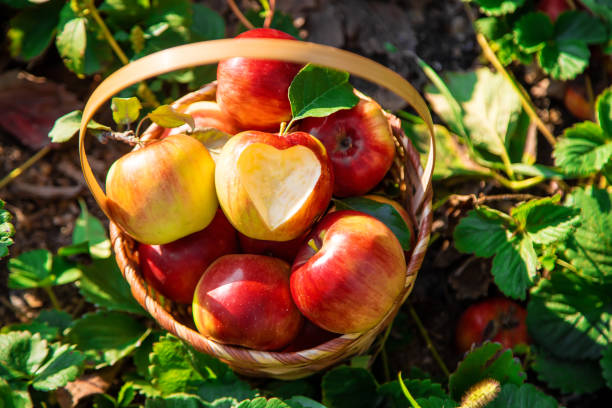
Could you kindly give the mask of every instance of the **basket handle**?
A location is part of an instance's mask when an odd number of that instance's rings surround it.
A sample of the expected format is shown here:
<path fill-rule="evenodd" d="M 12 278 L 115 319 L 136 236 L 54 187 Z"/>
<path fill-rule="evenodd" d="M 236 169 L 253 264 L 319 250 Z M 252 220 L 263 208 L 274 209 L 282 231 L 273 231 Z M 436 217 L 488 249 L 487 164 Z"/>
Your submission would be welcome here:
<path fill-rule="evenodd" d="M 382 65 L 367 58 L 347 51 L 328 46 L 301 41 L 274 39 L 222 39 L 188 44 L 160 51 L 137 60 L 119 69 L 104 80 L 94 91 L 85 105 L 79 131 L 79 152 L 82 169 L 89 188 L 100 207 L 110 219 L 107 198 L 94 176 L 86 156 L 84 141 L 87 125 L 99 108 L 113 96 L 125 88 L 142 81 L 168 72 L 200 65 L 210 64 L 233 57 L 241 57 L 282 60 L 298 63 L 312 63 L 348 72 L 384 87 L 398 95 L 414 108 L 417 113 L 426 123 L 430 137 L 430 142 L 427 163 L 420 177 L 423 195 L 427 196 L 430 189 L 435 159 L 434 129 L 431 115 L 423 99 L 413 87 L 398 74 Z"/>

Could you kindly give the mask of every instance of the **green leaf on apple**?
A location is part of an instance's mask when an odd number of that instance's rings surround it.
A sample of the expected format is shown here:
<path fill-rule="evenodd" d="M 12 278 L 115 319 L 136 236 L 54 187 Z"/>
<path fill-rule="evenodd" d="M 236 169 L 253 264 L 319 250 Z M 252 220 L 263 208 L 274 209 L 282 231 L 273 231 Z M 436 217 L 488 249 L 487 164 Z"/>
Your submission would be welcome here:
<path fill-rule="evenodd" d="M 76 110 L 64 115 L 56 120 L 49 134 L 52 142 L 57 143 L 62 143 L 66 142 L 76 135 L 79 131 L 82 118 L 82 111 Z M 86 128 L 94 134 L 113 130 L 109 127 L 101 124 L 91 119 Z"/>
<path fill-rule="evenodd" d="M 81 294 L 86 300 L 109 310 L 117 310 L 140 314 L 145 313 L 141 306 L 134 300 L 129 286 L 123 277 L 114 257 L 103 259 L 97 259 L 89 265 L 81 265 L 82 276 L 77 284 Z"/>
<path fill-rule="evenodd" d="M 292 122 L 307 117 L 325 117 L 339 110 L 352 108 L 359 102 L 359 98 L 355 94 L 352 86 L 348 81 L 349 73 L 311 64 L 308 64 L 297 73 L 289 88 L 289 96 L 292 112 Z"/>
<path fill-rule="evenodd" d="M 76 345 L 78 349 L 92 357 L 97 368 L 114 365 L 118 361 L 132 353 L 142 342 L 150 332 L 142 323 L 133 317 L 124 313 L 111 311 L 99 311 L 87 314 L 74 322 L 67 336 L 70 342 Z"/>
<path fill-rule="evenodd" d="M 49 251 L 42 249 L 37 249 L 31 251 L 25 252 L 15 258 L 9 260 L 8 268 L 10 272 L 8 282 L 9 288 L 23 289 L 48 287 L 70 283 L 78 279 L 81 275 L 81 271 L 76 265 L 61 257 L 52 255 Z"/>
<path fill-rule="evenodd" d="M 117 125 L 126 126 L 138 120 L 142 106 L 138 98 L 136 97 L 122 98 L 116 97 L 111 99 L 111 107 L 113 119 Z"/>
<path fill-rule="evenodd" d="M 357 406 L 372 407 L 376 405 L 377 397 L 377 383 L 373 376 L 368 370 L 361 368 L 353 368 L 346 366 L 340 366 L 329 371 L 323 376 L 322 383 L 322 401 L 325 406 L 329 408 L 352 408 Z"/>
<path fill-rule="evenodd" d="M 469 352 L 463 360 L 459 364 L 455 372 L 450 375 L 449 382 L 449 390 L 453 399 L 460 400 L 465 393 L 471 387 L 484 379 L 491 378 L 499 381 L 501 385 L 508 384 L 520 385 L 526 380 L 526 375 L 522 368 L 519 360 L 514 357 L 511 350 L 507 350 L 503 351 L 501 344 L 486 342 L 483 345 Z"/>
<path fill-rule="evenodd" d="M 146 116 L 152 121 L 160 126 L 167 128 L 173 128 L 178 127 L 184 124 L 188 124 L 192 130 L 195 128 L 194 118 L 191 115 L 178 112 L 171 105 L 161 105 Z"/>
<path fill-rule="evenodd" d="M 539 347 L 535 355 L 535 360 L 532 367 L 537 374 L 538 379 L 546 383 L 549 387 L 561 390 L 564 394 L 577 393 L 575 394 L 592 393 L 605 386 L 598 360 L 586 359 L 573 360 L 555 357 L 550 353 Z"/>
<path fill-rule="evenodd" d="M 487 408 L 505 408 L 509 407 L 516 408 L 530 408 L 534 407 L 543 408 L 555 408 L 559 407 L 558 402 L 552 397 L 547 395 L 531 384 L 523 384 L 519 385 L 515 384 L 503 384 L 501 391 L 493 401 L 486 405 Z"/>
<path fill-rule="evenodd" d="M 394 233 L 404 250 L 411 250 L 411 232 L 408 226 L 398 211 L 392 205 L 380 202 L 364 197 L 349 197 L 341 199 L 333 199 L 338 210 L 353 210 L 362 212 L 372 216 L 386 225 Z"/>
<path fill-rule="evenodd" d="M 12 237 L 15 233 L 15 229 L 11 222 L 13 216 L 4 208 L 5 202 L 0 199 L 0 258 L 1 258 L 9 254 L 8 247 L 14 243 Z"/>

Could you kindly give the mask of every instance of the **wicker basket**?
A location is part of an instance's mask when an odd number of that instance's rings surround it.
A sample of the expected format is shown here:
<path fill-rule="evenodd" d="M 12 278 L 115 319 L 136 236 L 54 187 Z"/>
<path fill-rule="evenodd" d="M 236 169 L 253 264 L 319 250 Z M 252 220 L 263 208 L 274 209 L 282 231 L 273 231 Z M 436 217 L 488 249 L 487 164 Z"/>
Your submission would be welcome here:
<path fill-rule="evenodd" d="M 294 352 L 266 352 L 221 344 L 205 337 L 195 330 L 192 318 L 187 307 L 174 304 L 157 293 L 144 280 L 140 271 L 134 241 L 111 221 L 110 234 L 118 265 L 131 288 L 134 297 L 162 327 L 185 341 L 198 350 L 218 358 L 228 364 L 237 372 L 248 376 L 298 379 L 338 363 L 349 357 L 366 352 L 380 332 L 388 326 L 411 291 L 418 271 L 422 263 L 431 229 L 431 178 L 434 156 L 433 129 L 429 113 L 423 101 L 409 84 L 391 71 L 369 60 L 351 53 L 320 45 L 290 41 L 257 39 L 253 40 L 221 40 L 192 44 L 163 51 L 149 56 L 128 65 L 106 79 L 93 93 L 85 108 L 81 125 L 80 142 L 81 162 L 84 174 L 92 193 L 103 210 L 108 215 L 106 197 L 95 180 L 84 151 L 85 126 L 99 107 L 118 91 L 138 81 L 177 69 L 213 62 L 235 56 L 282 59 L 295 62 L 312 62 L 345 70 L 392 89 L 410 103 L 430 127 L 430 152 L 425 170 L 421 165 L 419 155 L 401 129 L 400 121 L 392 115 L 387 114 L 396 142 L 396 157 L 388 175 L 400 186 L 402 203 L 413 219 L 417 236 L 416 243 L 407 261 L 406 281 L 403 290 L 390 311 L 375 327 L 363 333 L 343 335 L 310 349 Z M 173 104 L 176 109 L 182 110 L 195 101 L 214 100 L 216 87 L 214 83 L 182 97 Z M 158 139 L 163 129 L 153 124 L 142 137 L 146 139 Z M 204 55 L 212 53 L 213 57 L 192 57 L 199 50 Z"/>

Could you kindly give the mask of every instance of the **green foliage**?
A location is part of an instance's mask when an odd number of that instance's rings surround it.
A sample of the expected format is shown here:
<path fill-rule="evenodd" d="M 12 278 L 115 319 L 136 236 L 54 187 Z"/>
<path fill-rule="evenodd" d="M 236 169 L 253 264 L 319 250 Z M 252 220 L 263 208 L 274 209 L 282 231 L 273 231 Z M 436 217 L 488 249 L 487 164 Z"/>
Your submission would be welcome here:
<path fill-rule="evenodd" d="M 520 385 L 512 384 L 503 385 L 500 393 L 497 398 L 487 405 L 487 408 L 504 408 L 508 407 L 519 408 L 530 408 L 534 407 L 543 408 L 557 408 L 558 404 L 552 397 L 548 396 L 531 384 L 524 384 Z"/>
<path fill-rule="evenodd" d="M 49 344 L 37 334 L 33 335 L 28 332 L 12 332 L 0 335 L 0 376 L 12 387 L 20 388 L 25 382 L 31 384 L 34 389 L 42 391 L 50 391 L 66 385 L 69 381 L 74 380 L 80 371 L 83 363 L 84 357 L 81 353 L 75 350 L 73 346 L 57 343 Z"/>
<path fill-rule="evenodd" d="M 579 123 L 565 130 L 554 150 L 553 154 L 556 163 L 566 174 L 573 176 L 586 177 L 606 170 L 612 160 L 612 88 L 608 88 L 598 97 L 596 102 L 597 124 L 590 121 Z"/>
<path fill-rule="evenodd" d="M 173 128 L 178 127 L 184 124 L 188 124 L 193 129 L 196 127 L 192 116 L 188 114 L 184 114 L 177 111 L 169 105 L 161 105 L 148 114 L 147 116 L 150 120 L 159 125 L 166 128 Z"/>
<path fill-rule="evenodd" d="M 124 126 L 128 126 L 132 123 L 137 121 L 140 115 L 140 110 L 142 109 L 142 105 L 137 97 L 123 98 L 116 97 L 111 99 L 111 107 L 113 119 L 117 125 Z"/>
<path fill-rule="evenodd" d="M 600 361 L 600 365 L 602 370 L 606 385 L 610 388 L 612 388 L 612 341 L 602 353 L 602 357 Z"/>
<path fill-rule="evenodd" d="M 569 360 L 556 357 L 542 350 L 538 350 L 532 367 L 535 371 L 539 380 L 545 382 L 551 388 L 559 389 L 564 393 L 572 393 L 581 394 L 594 392 L 603 387 L 604 383 L 599 365 L 596 360 L 580 359 L 582 360 Z"/>
<path fill-rule="evenodd" d="M 543 255 L 543 246 L 562 242 L 567 239 L 580 221 L 579 209 L 558 205 L 559 196 L 524 202 L 513 208 L 509 215 L 485 206 L 481 206 L 469 212 L 459 223 L 454 231 L 455 246 L 460 252 L 473 253 L 477 256 L 486 258 L 494 256 L 491 272 L 497 285 L 507 296 L 524 299 L 527 290 L 536 283 L 539 278 L 538 271 L 539 267 L 538 254 Z"/>
<path fill-rule="evenodd" d="M 522 369 L 520 362 L 513 355 L 511 350 L 502 351 L 502 346 L 498 343 L 493 343 L 485 342 L 483 345 L 469 352 L 449 378 L 449 388 L 451 396 L 456 400 L 460 400 L 468 389 L 482 380 L 489 378 L 497 380 L 502 386 L 506 384 L 521 385 L 525 380 L 526 376 Z"/>
<path fill-rule="evenodd" d="M 9 49 L 12 56 L 30 60 L 39 56 L 44 52 L 51 43 L 59 20 L 59 12 L 64 2 L 60 0 L 51 0 L 53 1 L 44 2 L 36 6 L 26 8 L 10 20 L 7 37 L 10 41 Z"/>
<path fill-rule="evenodd" d="M 362 368 L 353 368 L 346 366 L 341 366 L 327 372 L 322 379 L 322 401 L 325 406 L 329 408 L 348 408 L 371 407 L 375 405 L 376 401 L 376 397 L 377 385 L 376 381 L 370 372 Z"/>
<path fill-rule="evenodd" d="M 82 117 L 82 113 L 80 110 L 76 110 L 62 116 L 56 120 L 53 127 L 49 133 L 52 142 L 57 143 L 63 143 L 68 141 L 78 133 Z M 95 135 L 107 131 L 111 131 L 111 128 L 91 120 L 87 126 L 88 130 Z"/>
<path fill-rule="evenodd" d="M 136 319 L 124 313 L 112 311 L 99 311 L 95 313 L 87 314 L 74 322 L 67 336 L 68 340 L 87 355 L 98 368 L 109 365 L 113 365 L 118 361 L 129 355 L 139 346 L 151 330 L 146 330 L 144 325 Z"/>
<path fill-rule="evenodd" d="M 340 200 L 333 200 L 338 210 L 353 210 L 365 213 L 374 217 L 386 225 L 395 235 L 398 239 L 404 250 L 411 250 L 411 232 L 399 212 L 390 204 L 378 202 L 374 200 L 364 197 L 348 197 Z"/>
<path fill-rule="evenodd" d="M 38 316 L 30 322 L 3 326 L 0 330 L 0 333 L 7 333 L 11 331 L 27 331 L 33 334 L 39 334 L 42 339 L 49 341 L 57 340 L 66 328 L 72 324 L 72 317 L 67 313 L 63 311 L 53 310 L 42 310 Z"/>
<path fill-rule="evenodd" d="M 8 284 L 10 288 L 18 289 L 41 288 L 65 284 L 73 282 L 79 278 L 81 273 L 77 265 L 61 257 L 52 255 L 49 251 L 40 249 L 29 251 L 24 253 L 15 258 L 10 259 L 8 267 L 10 272 Z"/>
<path fill-rule="evenodd" d="M 352 85 L 348 82 L 349 77 L 348 73 L 314 65 L 308 63 L 294 78 L 289 88 L 289 99 L 291 104 L 292 114 L 292 121 L 298 120 L 308 117 L 322 117 L 327 116 L 341 109 L 349 109 L 353 107 L 359 102 L 359 98 L 354 94 Z"/>
<path fill-rule="evenodd" d="M 1 258 L 9 254 L 8 247 L 13 244 L 12 236 L 14 235 L 15 231 L 14 227 L 11 222 L 12 218 L 11 214 L 4 208 L 5 202 L 0 199 L 0 258 Z"/>
<path fill-rule="evenodd" d="M 525 2 L 525 0 L 474 0 L 479 6 L 481 10 L 485 13 L 489 15 L 497 16 L 509 13 L 516 11 L 518 7 L 522 6 Z"/>

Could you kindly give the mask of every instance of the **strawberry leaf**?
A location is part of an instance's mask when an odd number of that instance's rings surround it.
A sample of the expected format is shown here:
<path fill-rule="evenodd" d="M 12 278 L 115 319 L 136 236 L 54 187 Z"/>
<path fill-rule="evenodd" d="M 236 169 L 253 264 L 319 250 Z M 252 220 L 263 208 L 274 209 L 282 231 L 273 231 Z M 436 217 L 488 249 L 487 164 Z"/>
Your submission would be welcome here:
<path fill-rule="evenodd" d="M 572 79 L 584 71 L 588 64 L 590 56 L 590 52 L 588 46 L 584 42 L 578 41 L 566 41 L 561 43 L 555 42 L 547 44 L 538 54 L 538 60 L 540 65 L 545 72 L 555 79 L 564 80 Z"/>
<path fill-rule="evenodd" d="M 453 235 L 456 248 L 461 252 L 466 253 L 473 253 L 477 256 L 482 257 L 491 257 L 500 251 L 509 240 L 508 233 L 506 228 L 511 224 L 512 220 L 505 214 L 485 206 L 482 206 L 468 212 L 467 216 L 461 219 L 454 231 Z"/>
<path fill-rule="evenodd" d="M 598 97 L 596 103 L 596 113 L 598 122 L 601 127 L 603 131 L 608 137 L 608 138 L 612 138 L 612 87 L 603 91 Z"/>
<path fill-rule="evenodd" d="M 564 393 L 574 393 L 578 394 L 594 392 L 601 388 L 605 385 L 601 374 L 601 370 L 596 360 L 571 360 L 558 358 L 542 350 L 538 350 L 536 356 L 533 368 L 536 372 L 539 380 L 544 381 L 551 388 L 559 389 Z"/>
<path fill-rule="evenodd" d="M 516 9 L 524 4 L 526 0 L 474 0 L 480 7 L 480 8 L 485 14 L 490 15 L 497 16 L 510 13 L 513 13 Z"/>
<path fill-rule="evenodd" d="M 89 254 L 95 259 L 101 259 L 108 258 L 112 255 L 110 241 L 106 235 L 105 228 L 97 218 L 90 214 L 83 199 L 78 201 L 81 208 L 81 213 L 75 224 L 72 237 L 73 245 L 78 245 L 83 243 L 87 243 Z"/>
<path fill-rule="evenodd" d="M 409 380 L 403 380 L 404 384 L 412 396 L 416 399 L 435 397 L 445 400 L 450 399 L 439 383 L 434 383 L 428 379 L 423 380 L 415 379 L 411 379 Z M 388 404 L 382 406 L 395 407 L 409 407 L 409 403 L 400 386 L 399 382 L 396 380 L 381 385 L 378 389 L 378 393 Z"/>
<path fill-rule="evenodd" d="M 340 366 L 328 372 L 323 376 L 322 383 L 322 401 L 325 406 L 329 408 L 352 408 L 358 406 L 371 407 L 376 405 L 376 394 L 377 386 L 376 381 L 371 373 L 365 369 L 361 368 L 354 368 L 346 366 Z"/>
<path fill-rule="evenodd" d="M 500 394 L 490 403 L 485 406 L 488 408 L 505 408 L 509 407 L 516 408 L 530 408 L 534 407 L 541 408 L 557 408 L 559 405 L 555 399 L 545 394 L 541 391 L 531 384 L 524 384 L 520 385 L 510 384 L 506 384 L 502 386 Z"/>
<path fill-rule="evenodd" d="M 612 341 L 605 349 L 602 354 L 602 357 L 599 363 L 602 370 L 603 376 L 605 380 L 606 385 L 610 388 L 612 388 Z"/>
<path fill-rule="evenodd" d="M 148 398 L 145 403 L 145 408 L 208 408 L 209 406 L 201 398 L 196 395 L 184 393 L 177 393 L 163 397 Z M 212 404 L 210 407 L 213 408 Z"/>
<path fill-rule="evenodd" d="M 9 287 L 15 289 L 22 289 L 47 286 L 50 286 L 51 280 L 50 276 L 52 268 L 53 256 L 49 251 L 43 249 L 39 249 L 23 253 L 16 258 L 10 259 L 8 267 L 10 272 L 8 283 Z"/>
<path fill-rule="evenodd" d="M 49 345 L 49 353 L 44 365 L 38 369 L 33 380 L 32 385 L 35 389 L 42 391 L 50 391 L 64 386 L 70 381 L 74 380 L 80 372 L 84 359 L 84 355 L 73 348 L 75 346 L 57 343 Z"/>
<path fill-rule="evenodd" d="M 578 41 L 589 44 L 603 43 L 607 38 L 606 27 L 598 18 L 591 15 L 586 12 L 577 10 L 569 10 L 560 14 L 555 23 L 554 29 L 555 33 L 555 40 L 559 43 Z"/>
<path fill-rule="evenodd" d="M 563 136 L 556 145 L 553 154 L 556 165 L 562 168 L 566 174 L 573 176 L 578 176 L 585 177 L 602 170 L 609 161 L 612 156 L 612 134 L 605 134 L 601 127 L 591 121 L 585 121 L 565 130 Z"/>
<path fill-rule="evenodd" d="M 277 398 L 272 398 L 268 400 L 263 397 L 259 397 L 252 400 L 246 400 L 241 402 L 236 408 L 291 408 L 285 403 Z"/>
<path fill-rule="evenodd" d="M 544 245 L 560 241 L 565 240 L 580 222 L 579 214 L 581 213 L 579 209 L 562 206 L 557 204 L 561 196 L 555 196 L 537 200 L 533 200 L 519 205 L 511 210 L 511 215 L 524 230 L 534 243 Z"/>
<path fill-rule="evenodd" d="M 527 291 L 537 280 L 537 257 L 531 240 L 528 236 L 524 236 L 520 239 L 513 240 L 511 243 L 504 244 L 493 260 L 491 272 L 494 278 L 495 283 L 504 294 L 510 297 L 520 299 L 525 299 L 525 295 Z"/>
<path fill-rule="evenodd" d="M 537 343 L 545 347 L 556 356 L 563 359 L 596 359 L 611 340 L 612 308 L 612 300 L 609 295 L 611 288 L 609 284 L 603 286 L 601 282 L 582 277 L 568 271 L 563 270 L 552 273 L 549 280 L 541 280 L 538 286 L 532 290 L 530 301 L 528 305 L 527 324 L 530 335 Z"/>
<path fill-rule="evenodd" d="M 78 75 L 84 75 L 85 60 L 85 56 L 87 45 L 87 18 L 77 16 L 67 3 L 61 11 L 56 40 L 56 46 L 63 60 L 66 67 Z"/>
<path fill-rule="evenodd" d="M 434 396 L 435 397 L 421 398 L 416 399 L 416 403 L 417 402 L 421 408 L 453 408 L 459 406 L 455 401 L 448 399 L 439 398 Z"/>
<path fill-rule="evenodd" d="M 14 227 L 11 222 L 12 216 L 8 211 L 4 209 L 5 202 L 0 199 L 0 258 L 1 258 L 9 254 L 8 247 L 14 243 L 12 237 L 15 232 Z"/>
<path fill-rule="evenodd" d="M 502 346 L 498 343 L 485 342 L 483 345 L 473 350 L 467 354 L 463 361 L 460 362 L 456 370 L 449 378 L 449 389 L 451 396 L 454 400 L 460 400 L 468 389 L 482 380 L 489 378 L 495 379 L 503 385 L 508 384 L 520 385 L 525 381 L 526 375 L 523 371 L 519 360 L 514 358 L 511 350 L 502 351 Z"/>
<path fill-rule="evenodd" d="M 612 280 L 612 236 L 610 232 L 612 228 L 612 193 L 599 189 L 589 187 L 584 189 L 580 188 L 575 190 L 568 198 L 565 205 L 569 207 L 582 210 L 582 223 L 570 237 L 565 244 L 565 255 L 578 270 L 587 275 L 601 279 Z"/>
<path fill-rule="evenodd" d="M 59 12 L 62 6 L 62 1 L 55 0 L 24 9 L 9 21 L 9 29 L 6 35 L 10 41 L 9 48 L 12 56 L 30 60 L 39 56 L 46 50 L 51 43 L 59 20 Z"/>
<path fill-rule="evenodd" d="M 352 108 L 359 102 L 359 98 L 354 94 L 353 88 L 348 81 L 350 75 L 346 72 L 340 71 L 311 64 L 308 64 L 300 70 L 293 80 L 289 88 L 289 98 L 291 105 L 293 121 L 309 117 L 322 117 L 327 116 L 339 110 Z"/>
<path fill-rule="evenodd" d="M 70 342 L 76 345 L 78 349 L 95 356 L 95 362 L 98 368 L 109 365 L 113 365 L 136 349 L 149 333 L 141 322 L 126 314 L 119 312 L 100 311 L 85 315 L 73 324 L 67 336 Z"/>
<path fill-rule="evenodd" d="M 517 21 L 514 27 L 514 32 L 517 43 L 521 49 L 529 53 L 535 52 L 543 48 L 547 42 L 553 37 L 554 30 L 553 25 L 549 17 L 545 14 L 541 12 L 534 12 L 526 14 Z"/>

